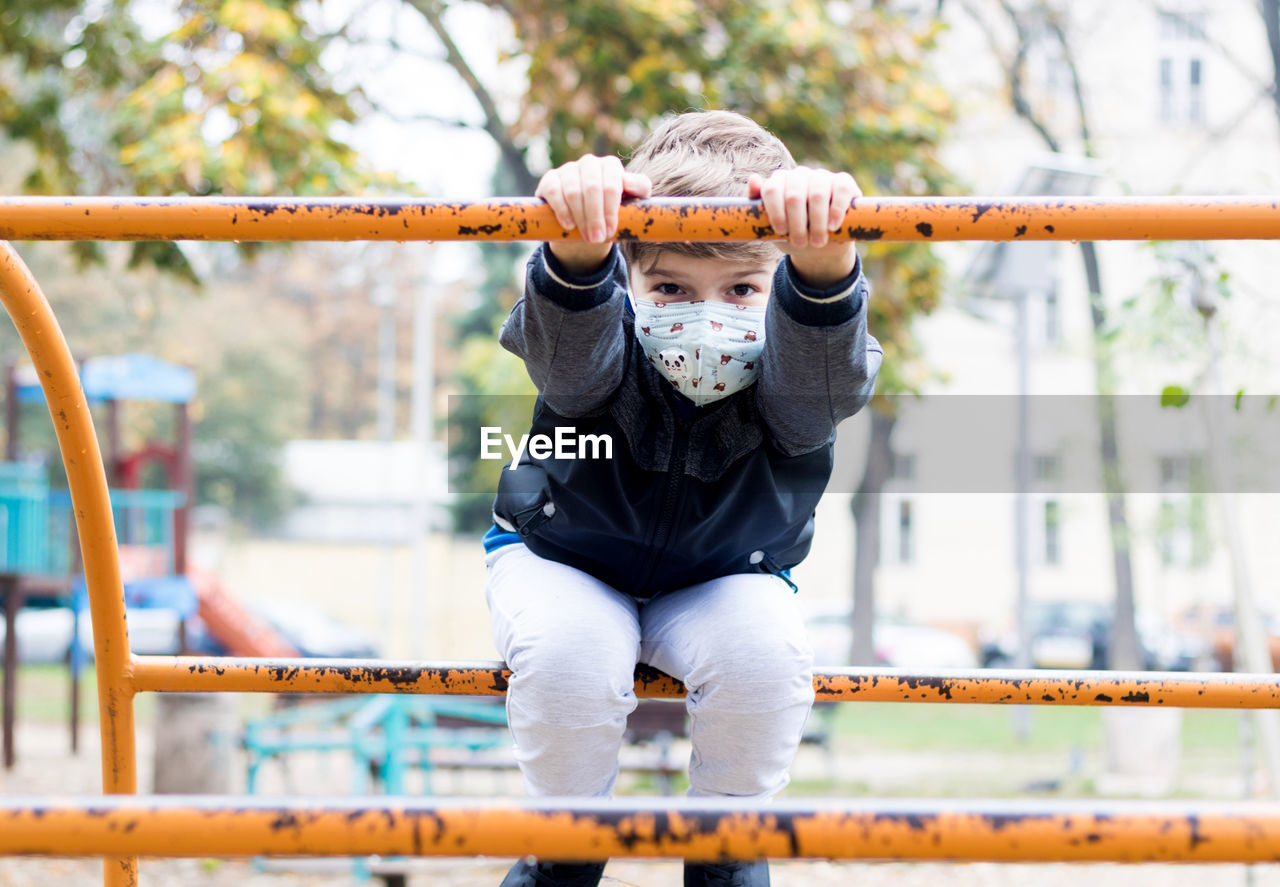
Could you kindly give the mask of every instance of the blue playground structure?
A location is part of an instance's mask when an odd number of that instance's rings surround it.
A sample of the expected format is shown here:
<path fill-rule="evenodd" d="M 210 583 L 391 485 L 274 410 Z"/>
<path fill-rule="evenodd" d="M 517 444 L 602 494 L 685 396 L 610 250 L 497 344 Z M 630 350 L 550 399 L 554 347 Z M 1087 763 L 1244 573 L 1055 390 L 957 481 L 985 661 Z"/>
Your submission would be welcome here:
<path fill-rule="evenodd" d="M 125 582 L 126 607 L 161 607 L 173 610 L 179 619 L 178 653 L 185 644 L 185 625 L 197 610 L 197 595 L 186 576 L 186 536 L 193 486 L 190 453 L 191 426 L 188 407 L 197 390 L 194 372 L 143 353 L 93 358 L 81 364 L 81 380 L 91 406 L 105 408 L 107 437 L 103 453 L 112 487 L 111 502 Z M 69 608 L 72 615 L 69 648 L 72 751 L 78 750 L 79 677 L 91 653 L 81 644 L 79 627 L 87 602 L 69 493 L 39 460 L 31 460 L 21 448 L 22 405 L 44 403 L 44 395 L 32 368 L 10 366 L 6 375 L 6 422 L 5 461 L 0 464 L 0 593 L 6 613 L 3 696 L 3 748 L 6 769 L 16 763 L 13 732 L 18 656 L 17 614 L 24 605 Z M 124 453 L 121 444 L 121 414 L 126 401 L 171 402 L 176 410 L 176 439 L 172 445 L 150 444 L 135 452 Z M 142 468 L 152 462 L 162 463 L 168 481 L 166 489 L 139 489 Z"/>
<path fill-rule="evenodd" d="M 385 794 L 406 794 L 405 776 L 414 767 L 428 775 L 427 792 L 431 793 L 430 775 L 437 766 L 455 763 L 435 756 L 435 750 L 455 750 L 468 754 L 511 746 L 503 702 L 390 695 L 378 695 L 371 698 L 352 697 L 319 704 L 303 705 L 248 721 L 244 731 L 244 745 L 248 754 L 247 791 L 256 794 L 261 767 L 271 760 L 281 760 L 291 753 L 309 751 L 348 753 L 353 758 L 353 794 L 371 794 L 380 787 Z"/>
<path fill-rule="evenodd" d="M 179 633 L 174 654 L 187 651 L 187 623 L 198 615 L 205 639 L 232 655 L 298 656 L 273 629 L 250 616 L 211 574 L 187 568 L 187 522 L 193 491 L 189 405 L 197 392 L 194 372 L 141 353 L 89 359 L 81 365 L 82 384 L 91 405 L 106 409 L 104 455 L 128 609 L 166 609 L 176 614 Z M 434 765 L 433 750 L 454 750 L 466 754 L 510 744 L 503 706 L 489 703 L 379 695 L 296 707 L 248 722 L 245 729 L 249 792 L 256 790 L 259 770 L 266 761 L 285 759 L 291 752 L 325 750 L 350 754 L 355 764 L 357 793 L 367 792 L 373 779 L 391 793 L 400 793 L 410 767 L 429 771 Z M 6 462 L 0 463 L 0 594 L 4 599 L 8 638 L 16 638 L 16 614 L 24 604 L 70 609 L 71 748 L 77 750 L 80 676 L 92 651 L 81 644 L 79 627 L 87 612 L 87 593 L 80 573 L 79 550 L 68 490 L 57 486 L 41 461 L 24 461 L 20 445 L 22 404 L 44 404 L 44 395 L 32 369 L 10 367 L 7 378 Z M 133 452 L 122 451 L 122 413 L 127 400 L 174 404 L 176 439 L 171 445 L 152 442 Z M 4 744 L 6 767 L 14 763 L 13 726 L 16 690 L 17 643 L 4 644 Z M 168 489 L 140 489 L 143 469 L 154 462 L 163 467 Z"/>

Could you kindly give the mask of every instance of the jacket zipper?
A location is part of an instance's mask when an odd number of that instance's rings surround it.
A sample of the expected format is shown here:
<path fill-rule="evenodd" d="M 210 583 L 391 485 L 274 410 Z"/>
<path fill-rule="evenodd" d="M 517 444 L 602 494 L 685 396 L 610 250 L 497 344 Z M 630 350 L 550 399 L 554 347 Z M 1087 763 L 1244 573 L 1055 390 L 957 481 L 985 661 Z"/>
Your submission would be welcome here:
<path fill-rule="evenodd" d="M 637 594 L 643 594 L 657 571 L 674 525 L 676 508 L 683 488 L 684 463 L 687 446 L 684 421 L 676 417 L 673 444 L 658 525 L 648 558 L 647 568 L 643 572 L 643 579 L 634 587 Z"/>
<path fill-rule="evenodd" d="M 790 587 L 793 593 L 798 593 L 798 587 L 782 569 L 772 556 L 766 552 L 762 552 L 763 557 L 760 565 L 765 571 L 774 575 L 780 579 Z"/>

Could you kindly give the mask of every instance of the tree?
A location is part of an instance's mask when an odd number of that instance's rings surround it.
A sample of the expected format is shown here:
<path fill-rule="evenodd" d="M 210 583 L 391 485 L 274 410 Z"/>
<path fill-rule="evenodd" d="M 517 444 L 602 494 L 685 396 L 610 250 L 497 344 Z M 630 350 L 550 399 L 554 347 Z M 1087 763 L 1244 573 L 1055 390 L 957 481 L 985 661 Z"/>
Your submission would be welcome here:
<path fill-rule="evenodd" d="M 156 268 L 123 269 L 119 252 L 109 252 L 107 267 L 95 267 L 90 275 L 69 270 L 65 250 L 56 244 L 36 244 L 23 250 L 33 273 L 56 310 L 60 325 L 77 358 L 143 351 L 195 370 L 197 385 L 191 411 L 197 503 L 223 505 L 233 517 L 256 528 L 271 526 L 289 502 L 277 461 L 281 446 L 305 427 L 303 397 L 306 368 L 298 311 L 234 259 L 212 274 L 196 299 L 189 285 Z M 174 439 L 173 410 L 167 403 L 129 402 L 125 408 L 121 439 L 126 452 L 153 441 L 170 442 Z M 50 465 L 55 482 L 61 483 L 54 438 L 46 407 L 31 405 L 30 421 L 23 421 L 22 458 L 41 458 Z M 23 349 L 12 327 L 0 330 L 0 354 L 19 355 Z M 106 414 L 96 416 L 100 429 Z"/>
<path fill-rule="evenodd" d="M 156 34 L 149 33 L 159 17 L 153 8 L 144 20 L 143 2 L 110 0 L 94 7 L 75 0 L 12 0 L 0 14 L 0 57 L 10 62 L 0 70 L 0 133 L 32 150 L 32 161 L 22 184 L 28 193 L 156 194 L 316 194 L 357 192 L 390 181 L 363 169 L 352 147 L 339 136 L 341 124 L 353 123 L 362 105 L 359 91 L 337 89 L 320 56 L 335 35 L 319 34 L 308 22 L 298 0 L 181 0 L 175 21 Z M 190 263 L 174 243 L 140 243 L 131 246 L 131 264 L 150 263 L 194 279 Z M 82 257 L 100 257 L 100 247 L 83 243 L 76 248 Z"/>
<path fill-rule="evenodd" d="M 1068 35 L 1070 18 L 1067 5 L 1048 0 L 1037 0 L 1017 6 L 1010 0 L 1000 0 L 998 16 L 1007 32 L 1003 39 L 986 14 L 988 7 L 961 0 L 960 5 L 981 27 L 1006 78 L 1011 109 L 1033 129 L 1050 152 L 1061 153 L 1068 144 L 1090 157 L 1095 156 L 1084 90 Z M 1110 349 L 1112 336 L 1096 244 L 1084 240 L 1078 245 L 1084 269 L 1094 344 L 1094 363 L 1097 375 L 1100 444 L 1115 583 L 1115 606 L 1108 665 L 1116 669 L 1139 669 L 1142 662 L 1135 621 L 1131 537 L 1119 467 L 1118 436 L 1114 397 L 1116 385 Z M 1027 56 L 1048 43 L 1060 56 L 1068 73 L 1074 108 L 1074 129 L 1064 134 L 1055 131 L 1055 120 L 1037 104 L 1027 77 Z"/>
<path fill-rule="evenodd" d="M 343 35 L 319 33 L 297 0 L 181 0 L 168 10 L 134 0 L 107 0 L 95 5 L 73 0 L 9 0 L 0 11 L 0 150 L 22 176 L 15 184 L 27 192 L 162 195 L 355 193 L 394 182 L 365 168 L 342 134 L 365 106 L 359 90 L 338 88 L 320 59 L 329 44 Z M 269 343 L 237 344 L 205 334 L 201 354 L 218 360 L 200 379 L 204 416 L 194 427 L 201 501 L 226 501 L 229 490 L 244 515 L 262 519 L 280 506 L 280 482 L 274 451 L 299 425 L 279 403 L 265 416 L 260 397 L 266 386 L 298 377 L 294 367 L 285 367 Z M 59 301 L 60 315 L 78 349 L 102 353 L 140 344 L 138 333 L 152 325 L 151 317 L 114 317 L 101 324 L 78 324 L 76 316 L 112 311 L 130 316 L 172 293 L 174 283 L 149 275 L 126 282 L 124 269 L 104 260 L 122 250 L 82 241 L 68 247 L 83 263 L 94 262 L 95 293 L 84 294 L 82 281 L 67 280 L 68 296 Z M 193 283 L 198 278 L 186 251 L 170 242 L 142 242 L 122 247 L 135 274 L 152 266 Z M 93 306 L 91 295 L 105 301 L 103 289 L 117 289 L 115 308 Z M 40 279 L 60 279 L 61 248 Z"/>
<path fill-rule="evenodd" d="M 449 4 L 441 0 L 404 0 L 440 38 L 441 54 L 474 96 L 515 188 L 527 194 L 538 176 L 528 148 L 545 143 L 552 164 L 589 150 L 622 152 L 662 114 L 691 107 L 731 107 L 761 120 L 788 143 L 798 159 L 851 169 L 868 192 L 927 193 L 940 191 L 948 180 L 935 155 L 951 105 L 924 63 L 935 32 L 893 11 L 887 2 L 861 6 L 813 1 L 745 6 L 724 0 L 702 4 L 602 3 L 553 4 L 540 0 L 484 0 L 513 21 L 521 58 L 529 63 L 520 107 L 510 118 L 468 64 L 446 27 Z M 0 76 L 0 131 L 32 147 L 34 159 L 26 187 L 34 190 L 203 194 L 223 191 L 292 193 L 351 192 L 381 181 L 360 169 L 341 128 L 373 106 L 359 90 L 338 87 L 319 60 L 327 48 L 358 39 L 354 22 L 323 32 L 304 15 L 302 0 L 181 0 L 179 21 L 158 35 L 143 27 L 135 0 L 108 0 L 100 15 L 83 14 L 74 0 L 18 0 L 0 14 L 0 51 L 18 62 Z M 879 287 L 870 322 L 887 351 L 881 392 L 911 390 L 907 380 L 917 378 L 909 330 L 912 316 L 935 305 L 940 267 L 926 247 L 872 244 L 863 256 Z M 182 251 L 161 244 L 131 247 L 133 259 L 191 273 Z M 73 109 L 78 126 L 66 125 Z"/>
<path fill-rule="evenodd" d="M 1267 37 L 1271 57 L 1272 71 L 1272 81 L 1270 93 L 1277 119 L 1280 123 L 1280 0 L 1259 0 L 1259 7 Z"/>
<path fill-rule="evenodd" d="M 482 532 L 493 523 L 493 493 L 499 481 L 502 462 L 477 459 L 477 438 L 458 430 L 486 427 L 517 428 L 529 425 L 536 391 L 521 363 L 496 343 L 501 322 L 521 293 L 516 271 L 518 263 L 528 255 L 528 245 L 496 242 L 478 244 L 483 278 L 475 289 L 472 307 L 453 319 L 453 339 L 462 343 L 453 379 L 463 393 L 450 399 L 449 423 L 452 434 L 448 442 L 451 484 L 455 497 L 451 509 L 456 532 Z M 519 188 L 517 175 L 501 163 L 492 178 L 496 194 Z"/>
<path fill-rule="evenodd" d="M 520 113 L 508 123 L 445 32 L 441 0 L 409 0 L 441 37 L 450 61 L 473 92 L 506 163 L 518 182 L 536 182 L 526 158 L 528 145 L 545 137 L 552 166 L 589 152 L 625 155 L 661 115 L 690 108 L 728 108 L 749 115 L 783 139 L 798 161 L 849 169 L 869 193 L 941 193 L 951 181 L 935 155 L 951 112 L 950 99 L 928 70 L 927 57 L 937 32 L 880 3 L 857 7 L 806 0 L 799 3 L 746 5 L 717 0 L 702 4 L 594 3 L 556 4 L 541 0 L 488 0 L 511 17 L 523 55 L 529 62 Z M 887 464 L 895 394 L 913 392 L 925 374 L 910 331 L 912 319 L 936 306 L 941 267 L 927 246 L 871 243 L 860 252 L 877 287 L 868 324 L 884 346 L 884 363 L 872 423 L 873 453 L 852 505 L 858 534 L 858 565 L 854 585 L 854 661 L 867 663 L 872 657 L 873 580 L 881 492 Z"/>
<path fill-rule="evenodd" d="M 519 114 L 507 121 L 447 36 L 441 0 L 409 0 L 442 39 L 449 60 L 472 91 L 509 170 L 527 189 L 536 179 L 527 159 L 529 146 L 544 139 L 551 166 L 588 152 L 625 154 L 664 113 L 713 106 L 740 111 L 765 125 L 788 145 L 798 160 L 851 170 L 868 193 L 922 194 L 943 192 L 951 181 L 935 155 L 951 113 L 950 100 L 926 64 L 937 30 L 897 11 L 888 2 L 854 6 L 816 0 L 748 5 L 722 0 L 700 3 L 582 2 L 567 5 L 539 0 L 486 0 L 510 16 L 527 70 Z M 870 307 L 870 325 L 886 351 L 878 390 L 885 396 L 914 391 L 925 374 L 911 336 L 912 319 L 936 306 L 942 268 L 926 245 L 868 244 L 861 253 L 877 290 Z M 864 567 L 873 557 L 882 476 L 866 475 L 853 508 L 858 528 L 860 568 L 855 595 L 856 660 L 869 660 L 873 574 Z M 872 464 L 886 464 L 893 399 L 880 397 L 873 441 L 882 449 Z"/>

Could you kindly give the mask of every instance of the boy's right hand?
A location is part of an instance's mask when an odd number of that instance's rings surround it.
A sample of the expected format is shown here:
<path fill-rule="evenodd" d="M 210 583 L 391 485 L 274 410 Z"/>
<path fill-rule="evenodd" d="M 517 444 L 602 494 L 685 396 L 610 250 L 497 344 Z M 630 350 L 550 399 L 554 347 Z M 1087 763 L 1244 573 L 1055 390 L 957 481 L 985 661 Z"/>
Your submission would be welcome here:
<path fill-rule="evenodd" d="M 549 248 L 566 269 L 575 274 L 587 275 L 599 269 L 610 253 L 618 225 L 618 210 L 623 197 L 648 198 L 652 189 L 650 178 L 642 174 L 626 172 L 620 159 L 613 156 L 599 157 L 589 154 L 545 173 L 534 194 L 548 202 L 562 228 L 580 231 L 582 241 L 564 240 L 549 242 Z"/>

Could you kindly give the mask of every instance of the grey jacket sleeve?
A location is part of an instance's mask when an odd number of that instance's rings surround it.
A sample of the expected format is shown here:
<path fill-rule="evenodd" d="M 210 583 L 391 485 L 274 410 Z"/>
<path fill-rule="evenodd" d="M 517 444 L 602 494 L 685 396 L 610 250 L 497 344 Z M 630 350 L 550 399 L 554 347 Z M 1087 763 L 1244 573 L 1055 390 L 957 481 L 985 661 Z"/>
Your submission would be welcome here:
<path fill-rule="evenodd" d="M 790 456 L 814 450 L 830 441 L 839 422 L 860 410 L 872 397 L 883 354 L 880 344 L 867 332 L 867 304 L 870 292 L 859 262 L 850 276 L 826 291 L 807 287 L 796 278 L 789 259 L 784 259 L 775 275 L 773 293 L 767 309 L 765 346 L 757 392 L 757 403 L 775 443 Z"/>
<path fill-rule="evenodd" d="M 574 417 L 590 414 L 605 404 L 621 383 L 625 369 L 626 344 L 621 316 L 626 296 L 626 266 L 615 246 L 601 270 L 586 278 L 571 276 L 543 244 L 535 252 L 528 262 L 525 294 L 515 305 L 498 335 L 501 345 L 524 360 L 529 375 L 551 409 L 564 416 Z"/>

